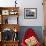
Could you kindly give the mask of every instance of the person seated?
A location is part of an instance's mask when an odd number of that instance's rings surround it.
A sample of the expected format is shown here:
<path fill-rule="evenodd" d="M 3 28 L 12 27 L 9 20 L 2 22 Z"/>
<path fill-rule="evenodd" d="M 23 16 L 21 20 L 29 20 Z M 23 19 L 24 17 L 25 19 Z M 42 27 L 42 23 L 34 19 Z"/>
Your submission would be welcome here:
<path fill-rule="evenodd" d="M 22 39 L 21 46 L 41 46 L 41 45 L 38 39 L 37 40 L 37 35 L 36 34 L 33 30 L 33 29 L 30 28 L 28 29 L 27 30 L 25 33 L 24 37 Z"/>

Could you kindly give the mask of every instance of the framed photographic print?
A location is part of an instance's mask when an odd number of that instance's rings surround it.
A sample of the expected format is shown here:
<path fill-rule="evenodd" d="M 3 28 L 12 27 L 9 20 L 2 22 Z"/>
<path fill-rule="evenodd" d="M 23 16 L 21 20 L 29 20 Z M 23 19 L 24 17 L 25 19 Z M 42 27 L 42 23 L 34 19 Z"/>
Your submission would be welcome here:
<path fill-rule="evenodd" d="M 24 18 L 27 19 L 36 19 L 37 17 L 37 8 L 24 8 Z"/>
<path fill-rule="evenodd" d="M 2 15 L 9 15 L 9 10 L 2 10 Z"/>

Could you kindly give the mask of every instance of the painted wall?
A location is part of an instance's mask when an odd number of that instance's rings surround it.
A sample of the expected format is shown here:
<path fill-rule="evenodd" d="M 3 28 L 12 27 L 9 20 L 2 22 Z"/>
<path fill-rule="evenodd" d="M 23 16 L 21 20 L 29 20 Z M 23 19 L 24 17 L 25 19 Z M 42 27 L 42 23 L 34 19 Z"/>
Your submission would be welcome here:
<path fill-rule="evenodd" d="M 20 13 L 19 24 L 21 23 L 22 26 L 43 26 L 43 9 L 42 11 L 43 7 L 42 4 L 42 0 L 23 0 L 25 1 L 22 0 L 18 2 L 20 2 L 20 4 L 18 3 L 20 6 L 20 11 L 21 9 Z M 24 19 L 24 8 L 37 8 L 37 19 Z M 21 17 L 21 21 L 20 19 Z"/>
<path fill-rule="evenodd" d="M 43 43 L 43 37 L 42 30 L 42 26 L 21 26 L 20 29 L 19 35 L 20 43 L 24 35 L 28 28 L 32 28 L 35 33 L 36 33 L 38 38 L 41 43 Z"/>
<path fill-rule="evenodd" d="M 19 10 L 19 16 L 20 14 L 19 18 L 19 22 L 20 26 L 43 26 L 44 22 L 43 24 L 43 17 L 44 19 L 43 12 L 42 0 L 17 0 L 17 4 L 18 2 L 17 7 L 18 5 L 20 9 Z M 37 19 L 24 19 L 24 8 L 37 8 Z M 14 1 L 16 0 L 8 0 L 10 1 L 6 0 L 0 0 L 0 6 L 5 7 L 3 6 L 7 7 L 8 5 L 8 7 L 12 6 L 16 6 L 15 5 Z"/>

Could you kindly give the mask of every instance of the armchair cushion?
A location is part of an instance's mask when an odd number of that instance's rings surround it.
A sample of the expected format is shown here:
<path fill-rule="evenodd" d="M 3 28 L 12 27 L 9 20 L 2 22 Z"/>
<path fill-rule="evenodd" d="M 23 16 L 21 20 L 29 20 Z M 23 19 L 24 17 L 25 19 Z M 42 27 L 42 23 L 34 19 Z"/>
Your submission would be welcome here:
<path fill-rule="evenodd" d="M 25 32 L 24 38 L 23 36 L 21 44 L 23 46 L 41 46 L 38 40 L 37 41 L 37 36 L 35 32 L 34 33 L 33 29 L 30 28 L 26 30 L 28 31 Z"/>

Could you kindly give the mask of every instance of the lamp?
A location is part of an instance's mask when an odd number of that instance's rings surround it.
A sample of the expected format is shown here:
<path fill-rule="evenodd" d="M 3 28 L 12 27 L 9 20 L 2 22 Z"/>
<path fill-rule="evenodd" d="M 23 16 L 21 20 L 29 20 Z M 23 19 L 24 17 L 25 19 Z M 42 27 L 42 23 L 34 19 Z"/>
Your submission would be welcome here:
<path fill-rule="evenodd" d="M 16 28 L 15 30 L 14 28 L 14 32 L 17 32 Z"/>
<path fill-rule="evenodd" d="M 15 8 L 17 3 L 16 1 L 18 0 L 15 0 Z"/>
<path fill-rule="evenodd" d="M 16 40 L 18 40 L 18 33 L 16 27 L 14 30 L 14 34 L 13 38 L 14 42 Z"/>

